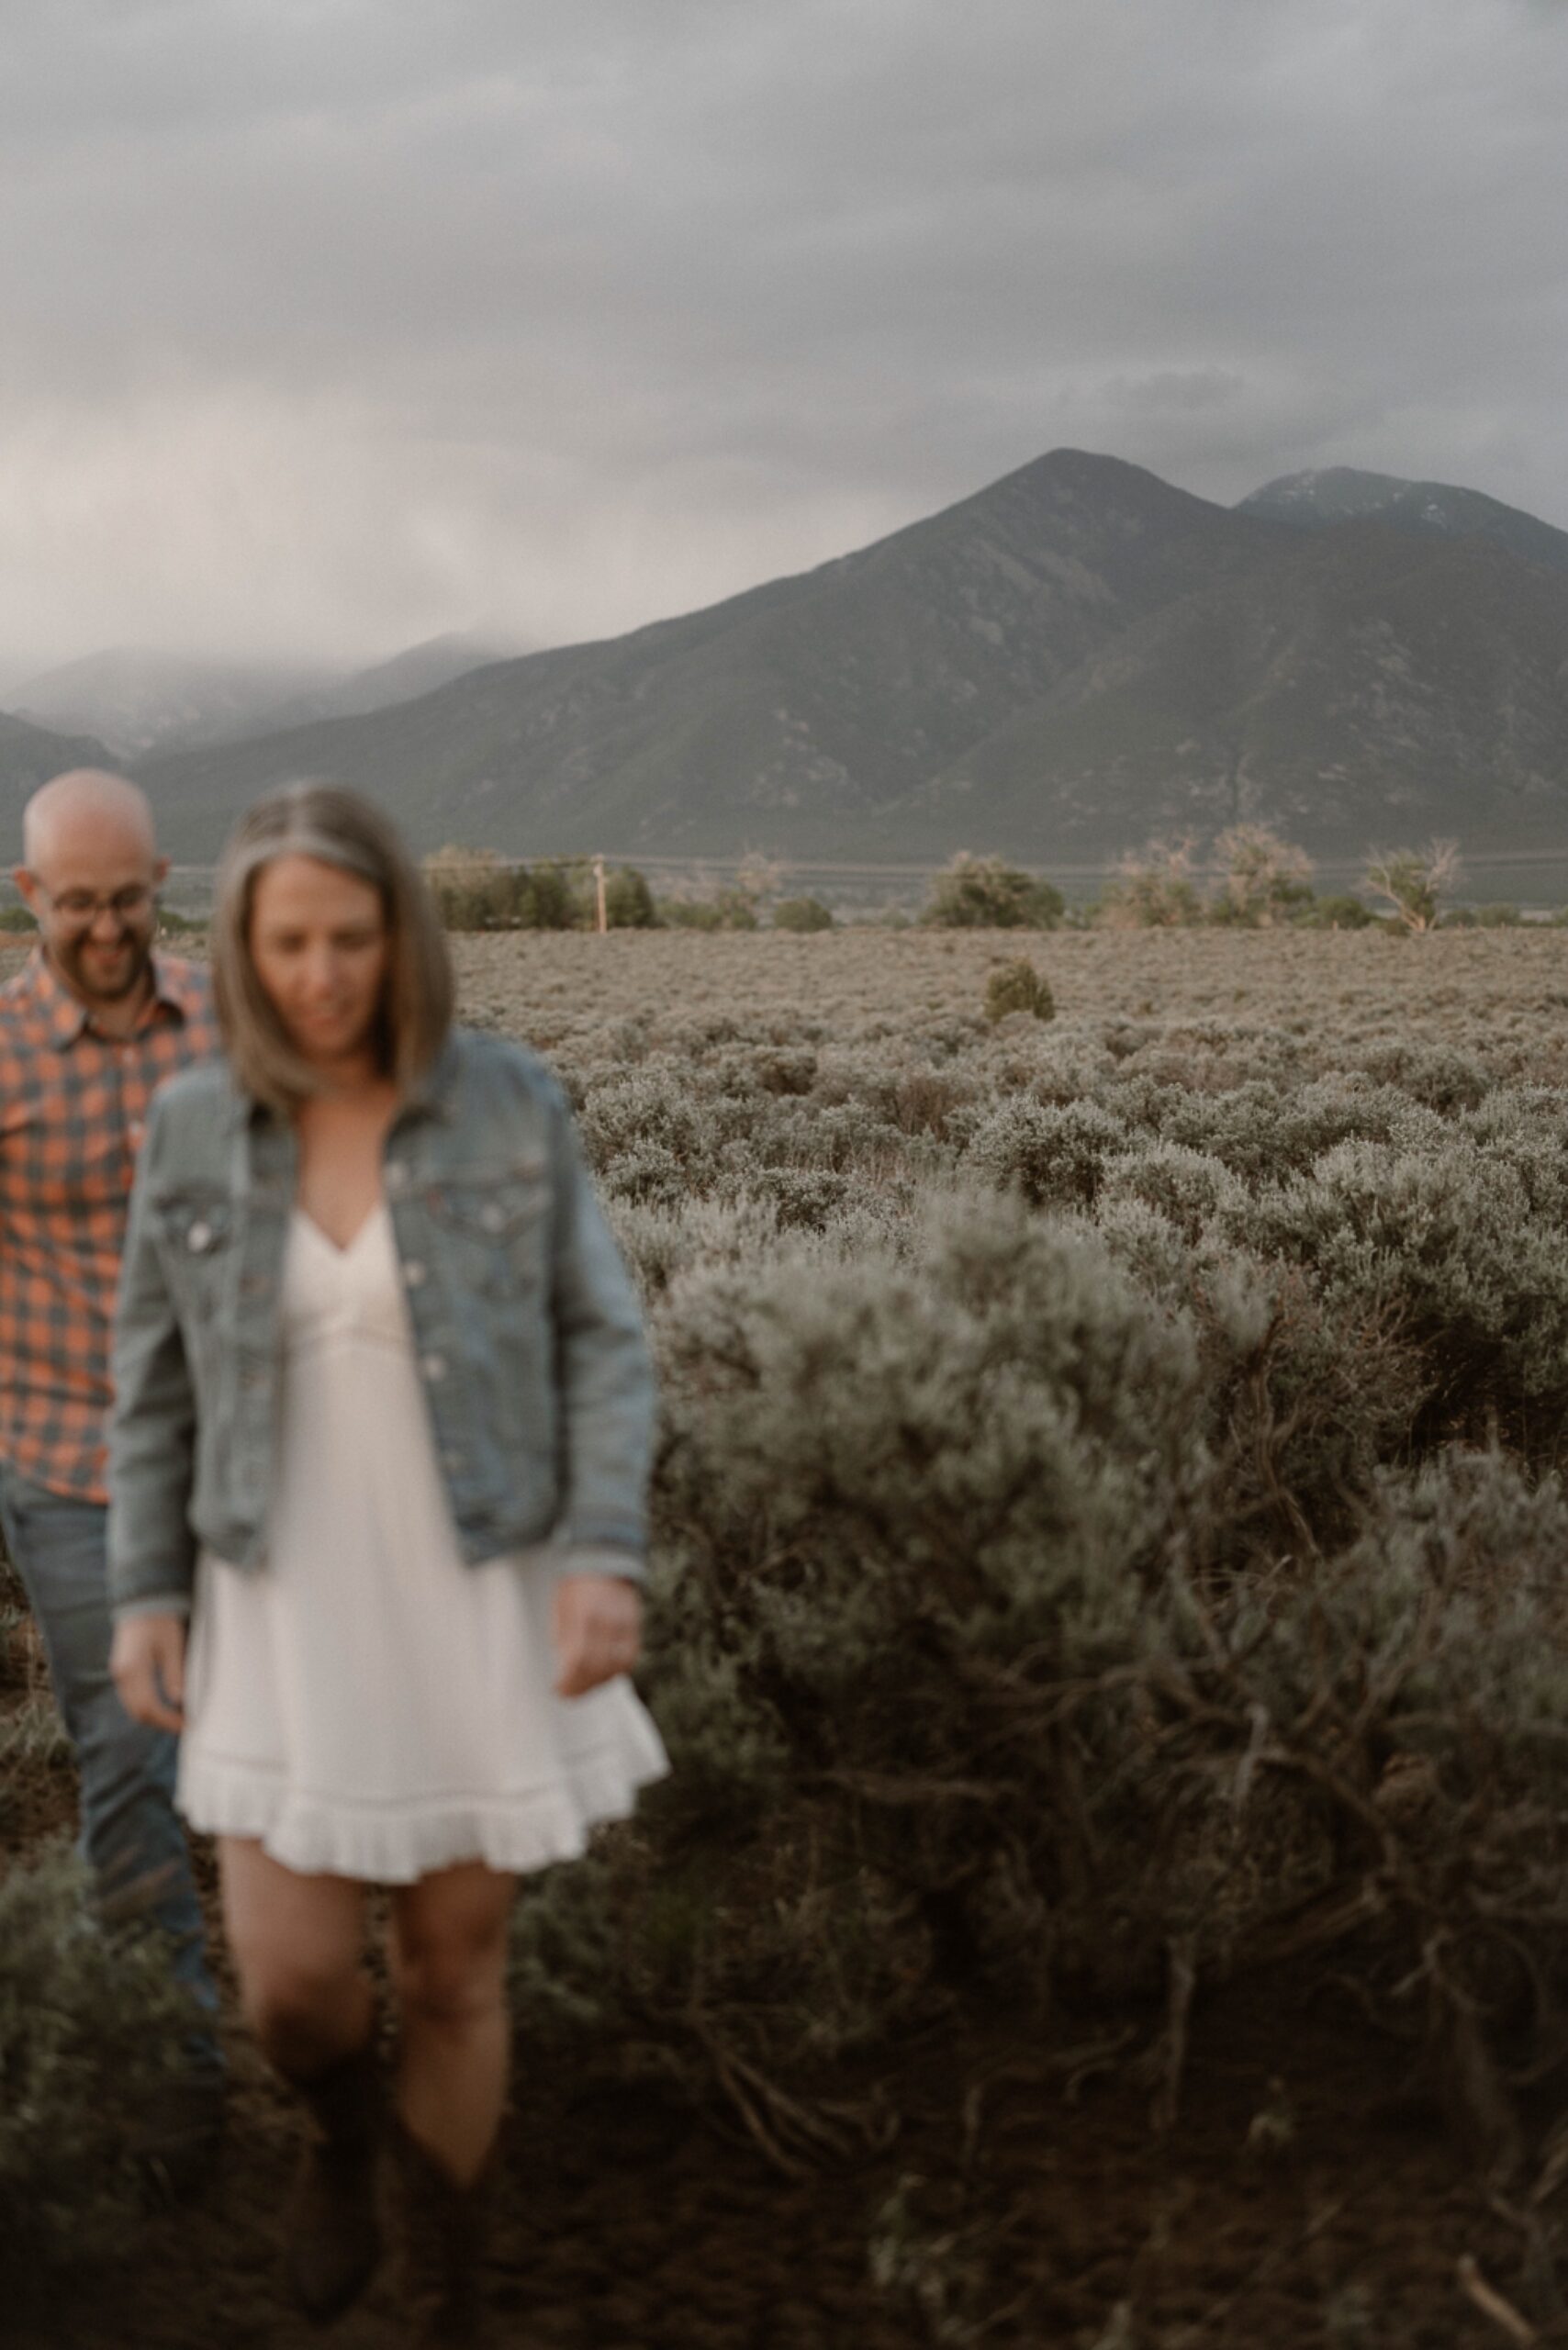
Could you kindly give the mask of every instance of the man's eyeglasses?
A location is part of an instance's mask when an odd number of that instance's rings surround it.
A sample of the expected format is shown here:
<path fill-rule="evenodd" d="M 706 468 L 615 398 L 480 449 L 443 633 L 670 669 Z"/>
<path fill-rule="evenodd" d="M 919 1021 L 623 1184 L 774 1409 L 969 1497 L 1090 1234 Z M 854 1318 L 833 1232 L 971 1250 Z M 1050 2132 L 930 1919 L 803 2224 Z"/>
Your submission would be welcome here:
<path fill-rule="evenodd" d="M 73 927 L 88 928 L 105 911 L 112 913 L 121 923 L 132 923 L 146 916 L 156 904 L 157 892 L 151 885 L 129 885 L 105 897 L 83 890 L 70 889 L 56 894 L 40 882 L 37 886 L 58 915 Z"/>

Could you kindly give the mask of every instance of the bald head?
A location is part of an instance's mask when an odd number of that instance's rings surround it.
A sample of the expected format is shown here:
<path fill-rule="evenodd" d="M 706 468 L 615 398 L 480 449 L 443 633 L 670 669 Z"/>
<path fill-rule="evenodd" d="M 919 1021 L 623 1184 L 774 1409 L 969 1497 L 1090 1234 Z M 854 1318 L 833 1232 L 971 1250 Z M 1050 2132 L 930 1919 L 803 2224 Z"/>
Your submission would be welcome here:
<path fill-rule="evenodd" d="M 157 853 L 151 811 L 144 792 L 124 777 L 96 769 L 76 769 L 58 775 L 35 792 L 24 811 L 24 863 L 13 873 L 16 885 L 38 921 L 44 954 L 58 977 L 107 1030 L 128 1033 L 152 988 L 151 948 L 158 923 L 157 891 L 167 867 Z"/>
<path fill-rule="evenodd" d="M 27 802 L 23 819 L 23 860 L 28 870 L 49 882 L 51 867 L 76 864 L 84 855 L 140 858 L 151 865 L 157 853 L 151 808 L 144 792 L 129 779 L 106 770 L 82 768 L 61 773 L 41 786 Z"/>

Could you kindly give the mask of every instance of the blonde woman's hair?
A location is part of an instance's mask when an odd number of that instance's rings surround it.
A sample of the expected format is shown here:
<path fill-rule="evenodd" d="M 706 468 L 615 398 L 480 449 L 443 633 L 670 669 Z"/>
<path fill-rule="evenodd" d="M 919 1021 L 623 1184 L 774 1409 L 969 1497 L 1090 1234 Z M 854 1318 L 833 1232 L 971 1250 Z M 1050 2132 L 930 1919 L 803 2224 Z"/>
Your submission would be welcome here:
<path fill-rule="evenodd" d="M 280 856 L 302 854 L 369 881 L 379 892 L 388 932 L 388 969 L 376 1040 L 382 1069 L 406 1094 L 431 1066 L 449 1031 L 454 1006 L 454 980 L 445 934 L 422 876 L 390 821 L 375 804 L 344 788 L 302 780 L 271 792 L 251 807 L 230 835 L 218 868 L 212 929 L 212 967 L 218 1019 L 237 1081 L 242 1090 L 282 1114 L 289 1115 L 319 1089 L 319 1077 L 293 1044 L 257 976 L 249 944 L 255 881 L 263 867 Z"/>

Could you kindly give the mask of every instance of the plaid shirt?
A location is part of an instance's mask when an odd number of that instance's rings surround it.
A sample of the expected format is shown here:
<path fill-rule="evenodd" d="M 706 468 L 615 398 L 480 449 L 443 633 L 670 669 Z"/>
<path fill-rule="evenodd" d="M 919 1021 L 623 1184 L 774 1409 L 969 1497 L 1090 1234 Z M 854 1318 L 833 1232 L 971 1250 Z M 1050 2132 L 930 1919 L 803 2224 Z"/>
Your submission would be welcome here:
<path fill-rule="evenodd" d="M 85 1501 L 106 1502 L 104 1427 L 111 1394 L 109 1366 L 111 1329 L 135 1158 L 151 1095 L 163 1077 L 218 1050 L 218 1030 L 206 974 L 181 958 L 154 957 L 154 994 L 131 1034 L 120 1039 L 100 1034 L 84 1006 L 59 981 L 39 947 L 0 993 L 0 1458 L 46 1490 Z"/>

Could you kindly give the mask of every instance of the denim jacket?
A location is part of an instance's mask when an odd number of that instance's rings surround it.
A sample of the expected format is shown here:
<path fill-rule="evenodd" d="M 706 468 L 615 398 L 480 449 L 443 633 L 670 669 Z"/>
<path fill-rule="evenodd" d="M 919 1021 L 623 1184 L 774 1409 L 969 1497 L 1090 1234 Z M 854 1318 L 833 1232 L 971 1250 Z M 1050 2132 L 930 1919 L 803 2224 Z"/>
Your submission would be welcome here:
<path fill-rule="evenodd" d="M 533 1055 L 496 1036 L 455 1030 L 387 1136 L 383 1174 L 435 1448 L 463 1556 L 472 1564 L 543 1542 L 615 1552 L 617 1572 L 641 1573 L 654 1391 L 637 1299 L 588 1180 L 561 1089 Z M 115 1405 L 109 1427 L 109 1581 L 111 1603 L 129 1612 L 190 1591 L 198 1545 L 244 1570 L 263 1566 L 278 1417 L 281 1272 L 298 1169 L 294 1127 L 239 1091 L 225 1063 L 209 1063 L 177 1075 L 153 1097 L 131 1202 L 114 1340 Z"/>

